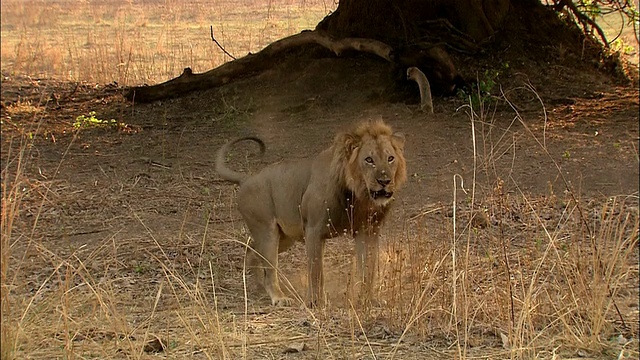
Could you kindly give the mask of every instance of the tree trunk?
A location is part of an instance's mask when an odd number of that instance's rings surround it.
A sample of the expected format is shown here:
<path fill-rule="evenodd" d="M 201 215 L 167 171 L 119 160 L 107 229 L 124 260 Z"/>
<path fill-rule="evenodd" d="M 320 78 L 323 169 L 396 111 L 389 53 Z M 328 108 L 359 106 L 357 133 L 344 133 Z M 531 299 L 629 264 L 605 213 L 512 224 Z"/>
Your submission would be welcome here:
<path fill-rule="evenodd" d="M 325 30 L 335 37 L 369 37 L 391 44 L 408 46 L 418 42 L 427 35 L 429 28 L 421 26 L 435 21 L 446 21 L 460 33 L 464 34 L 475 42 L 481 42 L 491 37 L 500 26 L 507 15 L 510 4 L 510 0 L 391 0 L 341 0 L 336 11 L 327 17 L 318 25 L 319 29 Z"/>
<path fill-rule="evenodd" d="M 562 10 L 544 6 L 536 0 L 341 0 L 338 8 L 319 23 L 314 31 L 305 32 L 274 42 L 258 53 L 248 55 L 201 74 L 193 74 L 188 67 L 180 77 L 158 85 L 134 87 L 127 92 L 126 97 L 132 100 L 143 102 L 178 96 L 190 91 L 205 89 L 222 85 L 241 77 L 246 77 L 274 66 L 280 57 L 289 56 L 291 49 L 307 46 L 322 46 L 340 57 L 346 51 L 356 51 L 370 53 L 394 64 L 394 68 L 398 81 L 406 81 L 407 68 L 416 67 L 425 75 L 434 95 L 451 95 L 465 82 L 457 71 L 449 51 L 473 55 L 488 47 L 489 43 L 498 39 L 509 48 L 518 48 L 520 52 L 529 56 L 548 57 L 548 48 L 561 43 L 568 48 L 575 48 L 583 43 L 583 34 L 559 19 L 555 11 Z"/>

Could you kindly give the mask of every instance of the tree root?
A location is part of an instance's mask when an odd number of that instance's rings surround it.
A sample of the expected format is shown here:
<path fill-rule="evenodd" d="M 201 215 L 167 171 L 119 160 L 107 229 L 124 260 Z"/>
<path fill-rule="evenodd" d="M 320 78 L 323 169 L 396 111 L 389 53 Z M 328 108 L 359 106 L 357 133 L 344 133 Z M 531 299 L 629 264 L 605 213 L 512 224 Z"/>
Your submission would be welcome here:
<path fill-rule="evenodd" d="M 234 80 L 254 74 L 267 69 L 272 66 L 282 53 L 290 49 L 309 44 L 317 44 L 333 52 L 337 57 L 350 50 L 372 54 L 393 63 L 392 49 L 389 45 L 373 39 L 359 38 L 345 38 L 336 40 L 323 33 L 316 31 L 304 31 L 304 32 L 282 39 L 270 44 L 261 51 L 224 64 L 216 68 L 196 75 L 190 68 L 185 68 L 182 74 L 176 78 L 160 84 L 149 86 L 138 86 L 129 88 L 125 94 L 125 98 L 138 102 L 148 102 L 180 96 L 188 92 L 216 87 L 226 84 Z"/>
<path fill-rule="evenodd" d="M 596 22 L 580 11 L 572 1 L 560 1 L 556 7 L 556 11 L 560 11 L 563 7 L 567 7 L 576 18 L 583 28 L 584 33 L 588 35 L 588 26 L 591 26 L 598 34 L 605 48 L 609 48 L 609 44 L 607 40 L 606 36 L 604 32 Z"/>
<path fill-rule="evenodd" d="M 416 67 L 409 67 L 407 70 L 407 79 L 415 81 L 418 84 L 420 93 L 421 101 L 421 110 L 426 112 L 430 114 L 434 113 L 431 91 L 429 82 L 426 76 L 421 70 Z"/>

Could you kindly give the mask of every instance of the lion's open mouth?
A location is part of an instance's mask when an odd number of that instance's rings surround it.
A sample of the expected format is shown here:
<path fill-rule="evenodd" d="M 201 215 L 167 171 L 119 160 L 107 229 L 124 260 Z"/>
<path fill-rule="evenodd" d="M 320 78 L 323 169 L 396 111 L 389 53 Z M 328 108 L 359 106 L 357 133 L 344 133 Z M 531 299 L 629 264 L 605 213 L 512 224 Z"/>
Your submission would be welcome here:
<path fill-rule="evenodd" d="M 393 196 L 393 192 L 386 191 L 385 189 L 383 189 L 376 191 L 370 190 L 370 194 L 373 199 L 386 198 L 390 198 Z"/>

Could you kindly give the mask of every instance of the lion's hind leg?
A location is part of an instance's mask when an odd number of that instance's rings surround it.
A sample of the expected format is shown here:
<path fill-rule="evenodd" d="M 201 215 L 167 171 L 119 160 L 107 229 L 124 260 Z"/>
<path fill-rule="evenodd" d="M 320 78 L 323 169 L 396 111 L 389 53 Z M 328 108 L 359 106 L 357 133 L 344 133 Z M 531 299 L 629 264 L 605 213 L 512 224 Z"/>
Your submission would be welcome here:
<path fill-rule="evenodd" d="M 250 258 L 249 262 L 252 266 L 252 271 L 256 273 L 258 279 L 265 289 L 271 299 L 272 305 L 277 306 L 289 306 L 293 304 L 293 299 L 285 295 L 281 289 L 279 284 L 278 273 L 278 258 L 280 238 L 280 231 L 275 221 L 268 224 L 260 221 L 252 221 L 247 223 L 253 238 L 253 249 L 248 250 L 253 253 Z"/>

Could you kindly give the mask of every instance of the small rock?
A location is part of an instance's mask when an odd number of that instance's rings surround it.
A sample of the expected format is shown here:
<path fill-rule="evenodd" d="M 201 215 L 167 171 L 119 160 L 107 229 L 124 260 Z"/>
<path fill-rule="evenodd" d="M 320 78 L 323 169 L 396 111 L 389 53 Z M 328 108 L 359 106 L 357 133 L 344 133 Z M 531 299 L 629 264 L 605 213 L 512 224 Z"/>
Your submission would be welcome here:
<path fill-rule="evenodd" d="M 589 354 L 585 351 L 581 349 L 577 351 L 577 355 L 580 357 L 585 358 L 589 356 Z"/>
<path fill-rule="evenodd" d="M 477 228 L 483 229 L 488 227 L 490 223 L 488 217 L 484 211 L 477 211 L 472 214 L 474 215 L 473 216 L 471 222 L 472 227 Z"/>
<path fill-rule="evenodd" d="M 284 349 L 284 353 L 299 353 L 303 351 L 308 349 L 305 343 L 303 342 L 299 343 L 293 343 L 289 344 L 285 350 Z"/>
<path fill-rule="evenodd" d="M 163 341 L 156 337 L 156 338 L 150 341 L 146 344 L 144 345 L 143 350 L 144 352 L 149 353 L 158 353 L 163 352 L 166 348 L 166 346 Z"/>
<path fill-rule="evenodd" d="M 509 339 L 504 333 L 500 332 L 501 342 L 502 340 L 502 345 L 504 349 L 510 349 L 510 343 Z"/>

